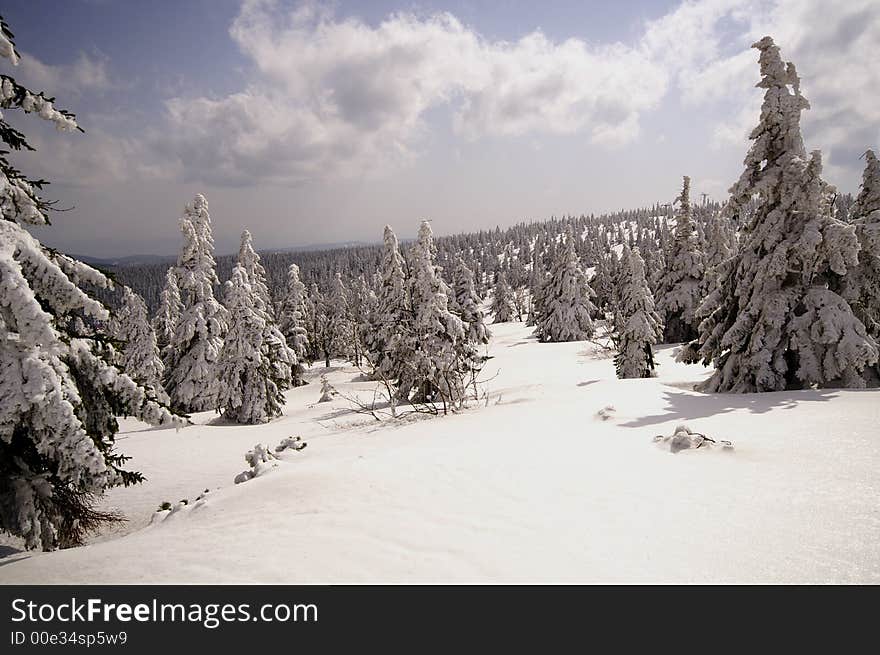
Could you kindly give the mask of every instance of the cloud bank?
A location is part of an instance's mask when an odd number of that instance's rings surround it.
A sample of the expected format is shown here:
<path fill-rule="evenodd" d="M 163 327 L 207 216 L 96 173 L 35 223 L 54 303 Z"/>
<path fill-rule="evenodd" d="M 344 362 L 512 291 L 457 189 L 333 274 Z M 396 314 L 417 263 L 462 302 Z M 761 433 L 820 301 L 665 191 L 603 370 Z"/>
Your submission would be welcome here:
<path fill-rule="evenodd" d="M 484 139 L 566 135 L 598 148 L 614 148 L 640 141 L 645 115 L 672 101 L 715 122 L 706 146 L 720 148 L 742 143 L 756 121 L 761 94 L 754 86 L 758 78 L 757 55 L 748 45 L 765 34 L 773 35 L 786 57 L 796 63 L 813 108 L 803 118 L 808 147 L 821 147 L 832 170 L 853 172 L 860 164 L 857 155 L 880 140 L 880 68 L 876 64 L 876 44 L 880 42 L 880 4 L 873 0 L 688 0 L 664 17 L 646 23 L 635 43 L 596 44 L 573 38 L 556 42 L 537 30 L 514 41 L 489 40 L 451 14 L 394 13 L 375 26 L 356 18 L 341 18 L 321 5 L 307 4 L 292 8 L 273 0 L 246 0 L 228 32 L 249 65 L 248 83 L 234 93 L 213 97 L 180 95 L 166 99 L 164 115 L 136 137 L 115 138 L 98 127 L 89 179 L 160 176 L 221 186 L 294 185 L 309 181 L 387 173 L 421 155 L 437 129 L 467 143 Z M 105 61 L 82 57 L 63 71 L 30 59 L 24 64 L 45 86 L 64 89 L 69 79 L 84 87 L 104 88 L 109 85 Z M 84 170 L 83 156 L 68 146 L 55 160 L 56 174 L 72 156 L 70 171 Z"/>

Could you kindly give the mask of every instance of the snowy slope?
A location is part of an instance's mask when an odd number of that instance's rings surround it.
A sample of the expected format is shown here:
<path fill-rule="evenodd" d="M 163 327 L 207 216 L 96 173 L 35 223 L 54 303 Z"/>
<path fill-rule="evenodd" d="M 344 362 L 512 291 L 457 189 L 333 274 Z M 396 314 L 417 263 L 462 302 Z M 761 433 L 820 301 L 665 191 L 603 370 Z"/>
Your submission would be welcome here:
<path fill-rule="evenodd" d="M 537 344 L 521 322 L 495 325 L 488 368 L 490 403 L 457 416 L 384 424 L 351 412 L 345 399 L 317 405 L 317 383 L 289 392 L 284 418 L 256 428 L 213 424 L 214 414 L 195 415 L 198 425 L 180 431 L 151 429 L 127 420 L 119 447 L 150 480 L 142 486 L 112 491 L 107 501 L 131 518 L 124 528 L 82 548 L 50 553 L 17 553 L 0 560 L 1 583 L 233 582 L 238 583 L 447 582 L 880 582 L 880 510 L 877 475 L 880 465 L 880 390 L 810 391 L 747 395 L 702 395 L 689 389 L 708 373 L 701 367 L 674 364 L 671 347 L 661 347 L 659 379 L 617 381 L 611 361 L 587 343 Z M 258 441 L 272 446 L 297 433 L 310 443 L 305 451 L 286 454 L 276 470 L 239 486 L 231 482 L 246 466 L 242 455 Z M 734 441 L 734 452 L 697 450 L 673 454 L 654 445 L 651 438 L 683 422 L 714 438 Z M 160 502 L 195 498 L 205 487 L 212 489 L 204 504 L 182 510 L 151 526 L 149 520 Z M 352 368 L 337 367 L 328 377 L 344 393 L 370 389 Z M 600 421 L 595 412 L 611 403 L 616 409 L 611 420 Z"/>

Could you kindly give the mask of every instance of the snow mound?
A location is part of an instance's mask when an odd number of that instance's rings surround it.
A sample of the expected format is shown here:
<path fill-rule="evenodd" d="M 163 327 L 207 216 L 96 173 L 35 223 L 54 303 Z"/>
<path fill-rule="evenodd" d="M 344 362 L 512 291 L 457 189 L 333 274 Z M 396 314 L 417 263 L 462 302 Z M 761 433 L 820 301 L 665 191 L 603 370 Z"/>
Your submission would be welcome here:
<path fill-rule="evenodd" d="M 299 435 L 294 437 L 288 437 L 282 440 L 280 444 L 275 448 L 275 452 L 279 453 L 289 449 L 290 450 L 299 451 L 304 449 L 308 445 Z"/>
<path fill-rule="evenodd" d="M 717 441 L 708 437 L 703 434 L 692 431 L 687 425 L 679 424 L 675 429 L 672 435 L 668 436 L 660 435 L 655 436 L 653 440 L 657 445 L 664 449 L 668 448 L 670 452 L 674 454 L 683 450 L 702 449 L 707 450 L 718 448 L 725 451 L 733 450 L 733 444 L 729 441 L 723 440 Z"/>
<path fill-rule="evenodd" d="M 278 465 L 278 459 L 269 449 L 265 444 L 256 444 L 252 450 L 248 451 L 245 456 L 245 460 L 251 467 L 251 469 L 243 471 L 234 478 L 234 483 L 237 484 L 248 481 L 263 474 Z"/>
<path fill-rule="evenodd" d="M 595 418 L 599 420 L 606 421 L 613 419 L 616 409 L 613 405 L 607 405 L 599 410 L 595 415 Z"/>

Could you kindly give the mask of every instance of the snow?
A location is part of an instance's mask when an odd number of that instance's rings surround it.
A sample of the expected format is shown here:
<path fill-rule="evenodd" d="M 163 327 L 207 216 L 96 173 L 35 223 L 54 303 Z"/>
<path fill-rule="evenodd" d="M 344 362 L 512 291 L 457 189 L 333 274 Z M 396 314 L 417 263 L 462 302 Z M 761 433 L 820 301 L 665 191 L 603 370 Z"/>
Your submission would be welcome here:
<path fill-rule="evenodd" d="M 210 412 L 192 415 L 195 425 L 176 432 L 125 419 L 117 443 L 149 480 L 140 486 L 110 490 L 106 502 L 127 514 L 129 523 L 83 547 L 48 553 L 15 553 L 0 561 L 0 583 L 415 583 L 419 582 L 708 583 L 880 583 L 880 505 L 878 497 L 880 390 L 813 390 L 750 394 L 702 394 L 691 390 L 710 370 L 674 362 L 675 346 L 657 346 L 658 378 L 617 380 L 611 358 L 588 342 L 538 344 L 522 322 L 495 324 L 486 369 L 489 403 L 454 416 L 383 423 L 353 412 L 342 396 L 318 405 L 318 379 L 323 372 L 342 395 L 373 389 L 351 366 L 314 367 L 305 374 L 311 384 L 287 391 L 283 417 L 264 425 L 233 426 Z M 309 448 L 278 452 L 278 466 L 244 484 L 232 484 L 254 444 L 275 445 L 294 434 L 302 436 Z M 717 441 L 730 440 L 734 450 L 694 448 L 673 454 L 652 442 L 656 435 L 670 435 L 680 423 Z M 150 524 L 156 510 L 164 500 L 177 509 Z M 595 416 L 611 404 L 615 411 Z"/>

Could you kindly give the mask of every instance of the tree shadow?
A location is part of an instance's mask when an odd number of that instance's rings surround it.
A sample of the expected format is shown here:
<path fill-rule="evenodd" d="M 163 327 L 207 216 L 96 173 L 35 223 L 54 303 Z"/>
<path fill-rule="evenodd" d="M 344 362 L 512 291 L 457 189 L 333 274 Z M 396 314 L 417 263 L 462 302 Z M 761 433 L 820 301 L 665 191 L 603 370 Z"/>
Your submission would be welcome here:
<path fill-rule="evenodd" d="M 14 562 L 29 558 L 30 554 L 24 557 L 20 557 L 12 558 L 12 556 L 24 552 L 23 550 L 7 545 L 0 545 L 0 567 L 10 564 Z"/>
<path fill-rule="evenodd" d="M 777 409 L 791 409 L 804 402 L 826 402 L 837 395 L 837 389 L 823 389 L 742 394 L 724 393 L 705 394 L 694 392 L 690 393 L 673 391 L 664 392 L 667 408 L 663 413 L 640 417 L 620 425 L 627 427 L 641 427 L 679 420 L 684 421 L 710 417 L 744 409 L 752 413 L 761 414 Z"/>

